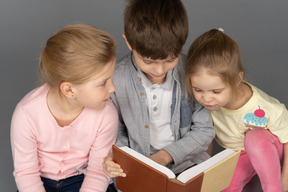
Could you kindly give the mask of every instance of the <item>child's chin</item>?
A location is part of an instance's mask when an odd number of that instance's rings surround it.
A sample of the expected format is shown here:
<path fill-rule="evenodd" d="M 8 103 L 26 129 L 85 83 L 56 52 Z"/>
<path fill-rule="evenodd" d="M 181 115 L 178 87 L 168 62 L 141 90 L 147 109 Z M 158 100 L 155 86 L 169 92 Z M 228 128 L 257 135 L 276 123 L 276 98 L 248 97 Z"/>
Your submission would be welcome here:
<path fill-rule="evenodd" d="M 96 110 L 100 110 L 99 111 L 104 109 L 106 105 L 106 103 L 105 102 L 101 103 L 96 106 L 90 107 Z"/>
<path fill-rule="evenodd" d="M 204 107 L 210 111 L 215 111 L 219 109 L 219 107 L 213 106 L 206 106 Z"/>

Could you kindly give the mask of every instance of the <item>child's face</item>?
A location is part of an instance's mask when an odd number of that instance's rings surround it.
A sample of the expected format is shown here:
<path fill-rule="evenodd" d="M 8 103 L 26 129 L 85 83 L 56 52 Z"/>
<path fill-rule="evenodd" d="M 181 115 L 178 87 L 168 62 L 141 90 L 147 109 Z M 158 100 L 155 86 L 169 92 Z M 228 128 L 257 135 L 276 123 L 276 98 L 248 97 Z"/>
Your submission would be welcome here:
<path fill-rule="evenodd" d="M 110 97 L 110 94 L 115 91 L 115 87 L 112 80 L 112 77 L 115 70 L 115 65 L 116 61 L 114 58 L 113 60 L 106 64 L 101 72 L 94 75 L 91 79 L 91 80 L 83 84 L 79 85 L 74 85 L 76 98 L 75 96 L 75 98 L 79 106 L 92 108 L 98 110 L 102 110 L 105 106 L 107 102 Z"/>
<path fill-rule="evenodd" d="M 151 82 L 153 84 L 160 84 L 164 82 L 166 77 L 167 72 L 172 69 L 177 65 L 179 59 L 179 55 L 178 57 L 169 57 L 165 59 L 161 60 L 154 60 L 147 58 L 143 57 L 133 50 L 133 53 L 136 63 L 138 66 L 143 72 Z"/>
<path fill-rule="evenodd" d="M 206 108 L 209 110 L 214 111 L 212 110 L 217 110 L 222 107 L 229 108 L 229 106 L 232 101 L 232 91 L 231 87 L 220 78 L 220 77 L 207 72 L 207 70 L 203 69 L 201 70 L 191 77 L 191 81 L 193 93 L 196 100 Z"/>

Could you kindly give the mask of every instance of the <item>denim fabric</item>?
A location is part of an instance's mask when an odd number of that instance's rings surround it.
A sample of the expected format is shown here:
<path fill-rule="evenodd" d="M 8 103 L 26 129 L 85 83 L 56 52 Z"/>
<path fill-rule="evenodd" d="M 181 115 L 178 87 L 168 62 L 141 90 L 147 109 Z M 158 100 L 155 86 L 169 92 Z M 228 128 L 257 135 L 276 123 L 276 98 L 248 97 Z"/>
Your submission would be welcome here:
<path fill-rule="evenodd" d="M 57 181 L 42 177 L 41 178 L 42 181 L 46 192 L 79 192 L 80 189 L 83 181 L 84 179 L 84 174 L 82 174 L 80 175 L 74 176 L 64 179 Z M 18 189 L 17 192 L 19 192 Z"/>
<path fill-rule="evenodd" d="M 42 181 L 44 185 L 46 192 L 79 192 L 80 189 L 83 181 L 84 179 L 84 174 L 80 175 L 74 176 L 68 178 L 57 181 L 42 177 L 41 178 Z"/>
<path fill-rule="evenodd" d="M 42 183 L 43 181 L 44 187 L 46 192 L 79 192 L 83 181 L 84 179 L 84 174 L 80 174 L 82 175 L 79 175 L 71 177 L 61 180 L 57 181 L 42 177 L 41 176 Z M 117 192 L 117 191 L 113 183 L 111 183 L 108 187 L 106 191 L 107 192 Z M 19 192 L 18 189 L 17 192 Z"/>
<path fill-rule="evenodd" d="M 114 187 L 114 183 L 113 183 L 109 184 L 109 185 L 106 191 L 107 192 L 117 192 L 117 190 L 115 186 Z"/>

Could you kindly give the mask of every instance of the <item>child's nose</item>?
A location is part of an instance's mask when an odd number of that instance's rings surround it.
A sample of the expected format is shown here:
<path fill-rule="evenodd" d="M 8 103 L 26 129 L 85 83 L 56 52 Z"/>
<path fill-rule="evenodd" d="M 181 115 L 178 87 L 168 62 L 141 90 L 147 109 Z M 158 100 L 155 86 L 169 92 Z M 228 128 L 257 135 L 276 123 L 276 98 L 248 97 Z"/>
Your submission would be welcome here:
<path fill-rule="evenodd" d="M 203 94 L 202 97 L 203 101 L 206 103 L 210 102 L 212 98 L 209 94 Z"/>
<path fill-rule="evenodd" d="M 165 71 L 165 65 L 161 63 L 162 64 L 158 63 L 155 70 L 157 74 L 163 74 Z"/>
<path fill-rule="evenodd" d="M 112 80 L 111 79 L 111 84 L 109 88 L 109 93 L 113 93 L 116 89 L 116 88 Z"/>

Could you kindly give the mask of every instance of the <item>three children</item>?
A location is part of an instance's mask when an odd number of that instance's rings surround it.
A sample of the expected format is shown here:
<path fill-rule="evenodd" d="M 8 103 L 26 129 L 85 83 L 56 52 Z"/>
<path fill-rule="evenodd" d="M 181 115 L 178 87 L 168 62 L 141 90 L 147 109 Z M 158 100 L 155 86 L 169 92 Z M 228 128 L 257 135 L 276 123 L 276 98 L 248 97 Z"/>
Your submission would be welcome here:
<path fill-rule="evenodd" d="M 105 191 L 110 177 L 125 176 L 120 166 L 113 161 L 109 151 L 116 138 L 116 131 L 118 125 L 117 146 L 127 146 L 149 157 L 153 160 L 173 170 L 176 174 L 210 157 L 206 152 L 215 135 L 210 110 L 216 130 L 216 140 L 224 147 L 242 151 L 231 184 L 225 191 L 241 191 L 254 175 L 258 174 L 264 191 L 288 191 L 288 151 L 287 110 L 283 104 L 247 82 L 243 81 L 244 75 L 239 47 L 235 41 L 221 31 L 214 29 L 203 34 L 194 41 L 188 52 L 187 59 L 181 52 L 188 36 L 188 20 L 184 6 L 180 0 L 131 0 L 125 10 L 124 17 L 124 38 L 130 53 L 117 63 L 114 74 L 116 42 L 110 35 L 91 26 L 74 25 L 63 28 L 48 40 L 40 59 L 39 71 L 44 84 L 29 93 L 18 103 L 13 115 L 11 127 L 11 142 L 15 169 L 14 174 L 18 189 L 22 191 L 51 191 L 57 189 L 72 189 L 76 191 Z M 110 93 L 113 103 L 109 100 Z M 104 172 L 101 165 L 103 161 Z"/>

